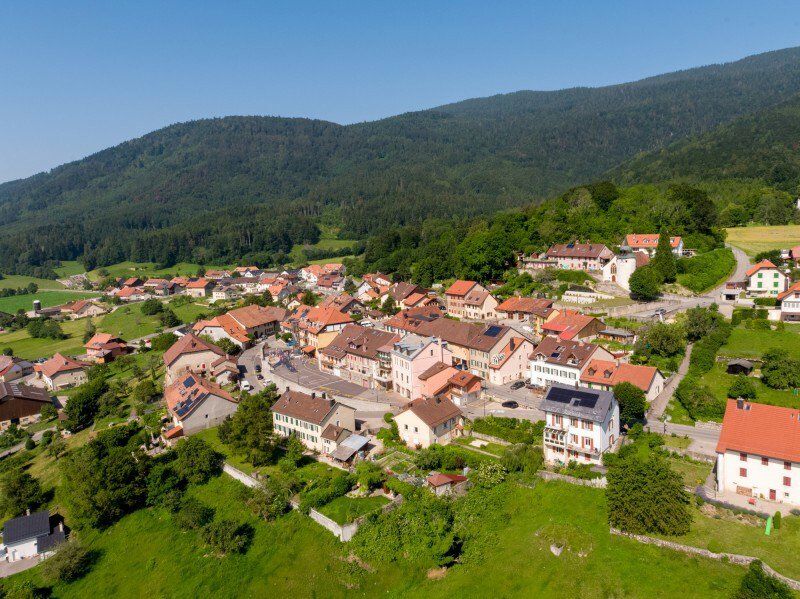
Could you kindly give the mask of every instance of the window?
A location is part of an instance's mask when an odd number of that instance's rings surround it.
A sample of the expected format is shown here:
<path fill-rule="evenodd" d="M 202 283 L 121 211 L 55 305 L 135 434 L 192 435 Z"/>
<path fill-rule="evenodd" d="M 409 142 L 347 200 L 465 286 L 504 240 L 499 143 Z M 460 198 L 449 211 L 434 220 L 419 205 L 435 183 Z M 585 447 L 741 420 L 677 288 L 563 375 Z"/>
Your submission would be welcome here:
<path fill-rule="evenodd" d="M 783 485 L 787 487 L 790 487 L 791 485 L 791 478 L 787 476 L 784 476 L 783 479 Z"/>
<path fill-rule="evenodd" d="M 414 432 L 417 433 L 418 431 L 418 427 L 415 426 L 414 428 Z"/>
<path fill-rule="evenodd" d="M 740 461 L 747 461 L 747 454 L 745 453 L 740 453 Z"/>
<path fill-rule="evenodd" d="M 406 425 L 408 424 L 404 425 L 404 430 L 408 430 L 408 425 Z"/>
<path fill-rule="evenodd" d="M 791 462 L 785 461 L 784 462 L 784 469 L 787 470 L 791 470 Z"/>
<path fill-rule="evenodd" d="M 746 478 L 747 476 L 747 469 L 745 468 L 740 468 L 739 473 L 740 473 L 740 477 Z"/>

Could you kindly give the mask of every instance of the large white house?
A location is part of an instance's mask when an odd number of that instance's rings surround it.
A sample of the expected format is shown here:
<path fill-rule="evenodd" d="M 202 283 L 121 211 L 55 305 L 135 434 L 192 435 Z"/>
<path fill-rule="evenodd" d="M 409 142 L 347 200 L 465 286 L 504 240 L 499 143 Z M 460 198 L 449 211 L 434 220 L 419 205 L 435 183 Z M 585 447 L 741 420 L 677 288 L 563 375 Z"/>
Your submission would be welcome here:
<path fill-rule="evenodd" d="M 283 437 L 295 436 L 309 449 L 320 452 L 326 452 L 326 437 L 334 437 L 330 432 L 346 430 L 351 433 L 355 432 L 355 409 L 327 398 L 324 392 L 320 397 L 316 393 L 308 394 L 296 391 L 287 390 L 272 407 L 275 433 Z"/>
<path fill-rule="evenodd" d="M 529 372 L 529 379 L 532 384 L 539 387 L 547 387 L 552 384 L 563 384 L 575 387 L 579 385 L 582 374 L 587 367 L 591 359 L 613 361 L 613 356 L 601 346 L 583 342 L 560 339 L 548 336 L 543 339 L 530 355 Z"/>
<path fill-rule="evenodd" d="M 789 282 L 787 275 L 782 272 L 769 260 L 763 260 L 746 271 L 747 280 L 747 286 L 746 290 L 749 296 L 754 296 L 764 297 L 771 296 L 777 296 L 787 290 Z"/>
<path fill-rule="evenodd" d="M 612 449 L 619 436 L 619 406 L 613 394 L 608 391 L 578 388 L 565 385 L 555 384 L 550 387 L 540 405 L 540 409 L 545 413 L 545 426 L 543 434 L 544 457 L 546 462 L 552 464 L 574 461 L 584 463 L 601 464 L 603 454 Z"/>
<path fill-rule="evenodd" d="M 717 447 L 717 488 L 719 492 L 727 492 L 800 506 L 800 410 L 730 399 L 727 404 L 721 432 Z"/>
<path fill-rule="evenodd" d="M 50 555 L 66 538 L 63 523 L 51 517 L 47 510 L 31 513 L 29 509 L 26 514 L 6 521 L 3 528 L 3 538 L 0 547 L 0 559 L 10 562 L 37 556 L 41 559 Z"/>

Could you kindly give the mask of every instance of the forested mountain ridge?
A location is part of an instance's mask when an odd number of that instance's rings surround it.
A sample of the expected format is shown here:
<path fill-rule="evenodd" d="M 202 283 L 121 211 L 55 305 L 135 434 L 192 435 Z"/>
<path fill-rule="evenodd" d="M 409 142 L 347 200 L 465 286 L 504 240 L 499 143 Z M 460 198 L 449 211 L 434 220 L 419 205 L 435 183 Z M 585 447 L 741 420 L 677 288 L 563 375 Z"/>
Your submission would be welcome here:
<path fill-rule="evenodd" d="M 627 159 L 783 102 L 800 91 L 800 48 L 791 48 L 726 64 L 703 67 L 602 88 L 578 88 L 549 92 L 522 92 L 466 101 L 347 127 L 317 120 L 264 117 L 232 117 L 177 124 L 33 177 L 0 185 L 0 271 L 23 272 L 52 260 L 81 257 L 91 266 L 129 259 L 169 263 L 181 260 L 207 262 L 249 259 L 265 263 L 279 261 L 294 243 L 315 241 L 320 218 L 338 225 L 348 237 L 364 237 L 397 225 L 419 224 L 429 218 L 488 214 L 506 207 L 526 205 L 598 176 Z"/>
<path fill-rule="evenodd" d="M 728 179 L 757 179 L 790 193 L 797 193 L 800 186 L 800 94 L 776 106 L 741 117 L 705 133 L 676 142 L 660 150 L 639 155 L 612 170 L 609 175 L 623 183 L 661 181 L 679 179 L 694 181 Z"/>

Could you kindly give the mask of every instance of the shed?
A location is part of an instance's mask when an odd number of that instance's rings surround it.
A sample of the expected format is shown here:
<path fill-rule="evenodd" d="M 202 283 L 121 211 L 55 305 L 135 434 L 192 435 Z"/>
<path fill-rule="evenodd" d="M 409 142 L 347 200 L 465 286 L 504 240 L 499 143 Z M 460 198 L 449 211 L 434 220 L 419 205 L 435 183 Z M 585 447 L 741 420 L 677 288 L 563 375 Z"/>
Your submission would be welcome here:
<path fill-rule="evenodd" d="M 728 362 L 726 370 L 727 373 L 736 375 L 741 374 L 747 375 L 751 374 L 754 367 L 754 365 L 751 361 L 743 359 L 735 359 Z"/>

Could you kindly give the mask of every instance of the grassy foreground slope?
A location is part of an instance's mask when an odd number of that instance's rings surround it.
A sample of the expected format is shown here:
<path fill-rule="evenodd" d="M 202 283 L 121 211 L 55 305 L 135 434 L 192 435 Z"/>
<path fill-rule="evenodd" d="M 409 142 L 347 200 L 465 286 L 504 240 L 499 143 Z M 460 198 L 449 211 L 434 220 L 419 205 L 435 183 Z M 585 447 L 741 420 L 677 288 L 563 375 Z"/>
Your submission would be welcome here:
<path fill-rule="evenodd" d="M 368 563 L 368 568 L 347 559 L 348 547 L 309 519 L 294 512 L 270 524 L 258 520 L 241 504 L 239 484 L 225 475 L 194 491 L 204 502 L 216 508 L 218 517 L 249 523 L 255 527 L 253 543 L 246 555 L 219 558 L 210 556 L 195 532 L 181 532 L 163 510 L 142 510 L 127 517 L 106 532 L 87 535 L 86 539 L 99 554 L 99 561 L 85 578 L 73 584 L 54 586 L 53 598 L 114 596 L 119 597 L 348 597 L 359 596 L 420 597 L 484 596 L 513 597 L 684 597 L 688 588 L 693 596 L 728 598 L 745 570 L 729 564 L 699 559 L 609 535 L 603 492 L 559 483 L 538 483 L 534 489 L 512 488 L 490 518 L 475 523 L 477 534 L 464 556 L 464 563 L 451 568 L 442 579 L 428 579 L 426 565 Z M 39 584 L 46 584 L 37 568 L 14 578 L 32 578 Z M 558 558 L 548 549 L 552 543 L 565 544 L 565 551 Z"/>

